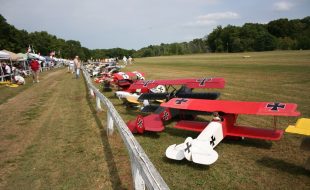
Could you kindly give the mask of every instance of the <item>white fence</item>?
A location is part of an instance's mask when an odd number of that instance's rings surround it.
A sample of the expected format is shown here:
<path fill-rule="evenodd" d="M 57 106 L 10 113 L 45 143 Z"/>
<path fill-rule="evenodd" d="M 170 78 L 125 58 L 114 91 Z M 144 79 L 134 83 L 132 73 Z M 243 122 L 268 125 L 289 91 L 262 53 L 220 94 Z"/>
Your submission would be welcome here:
<path fill-rule="evenodd" d="M 114 126 L 116 126 L 126 146 L 129 153 L 132 173 L 135 190 L 136 189 L 138 190 L 147 188 L 148 189 L 169 189 L 169 188 L 154 166 L 149 159 L 140 145 L 136 140 L 119 114 L 116 110 L 111 102 L 92 84 L 92 81 L 87 71 L 83 67 L 83 73 L 86 80 L 87 85 L 91 95 L 96 97 L 96 104 L 97 110 L 102 110 L 101 103 L 104 105 L 107 111 L 107 133 L 108 135 L 112 134 L 114 130 Z"/>

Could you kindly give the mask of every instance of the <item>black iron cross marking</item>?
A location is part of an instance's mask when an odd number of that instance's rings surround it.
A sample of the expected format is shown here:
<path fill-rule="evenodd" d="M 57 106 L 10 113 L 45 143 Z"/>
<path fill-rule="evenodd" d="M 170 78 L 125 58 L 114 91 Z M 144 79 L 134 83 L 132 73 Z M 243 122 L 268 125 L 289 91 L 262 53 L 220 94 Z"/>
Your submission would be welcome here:
<path fill-rule="evenodd" d="M 192 145 L 188 142 L 186 144 L 185 153 L 187 150 L 189 154 L 190 153 L 190 149 Z"/>
<path fill-rule="evenodd" d="M 140 117 L 138 120 L 137 126 L 140 128 L 144 127 L 143 126 L 143 121 Z"/>
<path fill-rule="evenodd" d="M 205 84 L 206 82 L 211 80 L 211 78 L 202 78 L 204 79 L 199 79 L 195 81 L 198 82 L 199 82 L 199 86 L 205 86 Z"/>
<path fill-rule="evenodd" d="M 166 111 L 164 111 L 163 118 L 163 120 L 167 121 L 169 116 L 169 113 Z"/>
<path fill-rule="evenodd" d="M 161 91 L 159 92 L 163 92 L 163 90 L 164 90 L 162 86 L 161 85 L 158 89 Z"/>
<path fill-rule="evenodd" d="M 143 87 L 147 87 L 148 85 L 149 84 L 154 82 L 154 80 L 148 80 L 143 82 Z"/>
<path fill-rule="evenodd" d="M 184 101 L 184 103 L 188 101 L 188 99 L 182 98 L 180 99 L 178 99 L 174 102 L 177 104 L 182 104 Z"/>
<path fill-rule="evenodd" d="M 215 145 L 215 141 L 216 139 L 212 134 L 211 138 L 210 145 L 214 146 Z"/>
<path fill-rule="evenodd" d="M 281 104 L 281 103 L 274 102 L 273 104 L 267 104 L 267 108 L 272 108 L 270 110 L 274 111 L 278 111 L 278 108 L 280 108 L 284 109 L 285 108 L 285 104 Z"/>

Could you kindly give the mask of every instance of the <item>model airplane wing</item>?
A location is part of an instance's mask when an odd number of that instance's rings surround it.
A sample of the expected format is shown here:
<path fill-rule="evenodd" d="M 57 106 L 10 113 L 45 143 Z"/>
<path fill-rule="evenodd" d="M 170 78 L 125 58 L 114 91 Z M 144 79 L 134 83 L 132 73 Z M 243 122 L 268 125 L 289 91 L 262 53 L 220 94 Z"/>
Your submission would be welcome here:
<path fill-rule="evenodd" d="M 290 103 L 270 102 L 246 102 L 238 101 L 216 100 L 208 100 L 194 99 L 178 98 L 174 98 L 169 101 L 161 104 L 161 106 L 170 108 L 201 111 L 212 112 L 222 112 L 230 114 L 247 114 L 262 115 L 285 116 L 299 116 L 300 114 L 297 110 L 297 104 Z"/>
<path fill-rule="evenodd" d="M 285 131 L 290 133 L 294 133 L 303 135 L 310 136 L 310 119 L 306 118 L 300 118 L 296 123 L 296 125 L 295 126 L 291 125 L 288 126 Z"/>
<path fill-rule="evenodd" d="M 184 85 L 188 87 L 189 88 L 224 88 L 225 84 L 225 80 L 222 78 L 202 78 L 200 79 L 182 79 L 162 80 L 152 80 L 138 81 L 132 84 L 130 88 L 134 89 L 149 88 L 149 89 L 157 87 L 159 85 Z"/>
<path fill-rule="evenodd" d="M 127 80 L 136 79 L 140 79 L 144 78 L 144 74 L 136 71 L 132 72 L 122 72 L 114 73 L 113 76 L 118 80 L 123 80 L 123 79 Z"/>
<path fill-rule="evenodd" d="M 165 99 L 170 95 L 167 93 L 144 93 L 143 95 L 142 93 L 138 100 L 140 101 L 147 100 L 160 100 Z"/>

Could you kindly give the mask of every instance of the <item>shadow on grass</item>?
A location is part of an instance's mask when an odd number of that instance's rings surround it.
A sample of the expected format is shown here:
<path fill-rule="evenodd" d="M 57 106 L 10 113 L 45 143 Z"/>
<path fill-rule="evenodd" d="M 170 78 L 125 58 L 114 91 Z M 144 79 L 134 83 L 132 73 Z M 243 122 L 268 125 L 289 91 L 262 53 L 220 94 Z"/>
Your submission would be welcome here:
<path fill-rule="evenodd" d="M 263 166 L 276 169 L 281 171 L 286 172 L 293 175 L 300 175 L 309 176 L 310 178 L 310 171 L 305 169 L 303 166 L 299 166 L 292 163 L 287 162 L 282 160 L 269 157 L 263 157 L 262 159 L 255 161 L 259 164 Z"/>
<path fill-rule="evenodd" d="M 179 137 L 183 137 L 185 138 L 190 137 L 195 138 L 201 133 L 196 132 L 183 130 L 171 127 L 167 127 L 167 124 L 165 124 L 166 128 L 165 126 L 164 132 L 165 132 L 170 135 L 172 136 Z"/>
<path fill-rule="evenodd" d="M 97 111 L 95 107 L 91 101 L 91 98 L 88 92 L 87 86 L 85 80 L 84 80 L 86 91 L 86 99 L 93 116 L 100 131 L 101 139 L 103 145 L 103 149 L 107 164 L 109 172 L 109 174 L 113 189 L 124 189 L 124 187 L 122 187 L 122 183 L 118 174 L 117 166 L 116 165 L 110 144 L 108 138 L 106 131 L 100 119 L 97 115 Z"/>
<path fill-rule="evenodd" d="M 142 134 L 133 134 L 136 136 L 140 136 L 140 138 L 144 138 L 159 139 L 160 137 L 161 136 L 157 133 L 156 132 L 144 131 L 144 133 Z"/>
<path fill-rule="evenodd" d="M 221 142 L 227 144 L 238 145 L 248 147 L 253 147 L 263 149 L 270 149 L 272 146 L 272 142 L 258 139 L 246 139 L 242 140 L 236 139 L 226 138 Z M 184 140 L 188 137 L 196 138 L 200 133 L 191 131 L 189 131 L 178 129 L 171 127 L 165 127 L 165 132 L 169 134 L 170 135 L 178 137 L 184 137 Z"/>
<path fill-rule="evenodd" d="M 239 140 L 226 138 L 226 139 L 223 140 L 223 143 L 227 144 L 238 145 L 248 147 L 253 147 L 263 149 L 270 149 L 272 146 L 272 142 L 258 139 L 246 139 L 242 140 L 242 139 Z"/>
<path fill-rule="evenodd" d="M 191 161 L 186 160 L 186 158 L 185 158 L 182 160 L 173 160 L 166 157 L 162 157 L 163 158 L 161 160 L 165 163 L 177 166 L 183 166 L 185 165 L 198 171 L 205 171 L 209 169 L 211 167 L 207 165 L 203 165 L 195 163 Z"/>

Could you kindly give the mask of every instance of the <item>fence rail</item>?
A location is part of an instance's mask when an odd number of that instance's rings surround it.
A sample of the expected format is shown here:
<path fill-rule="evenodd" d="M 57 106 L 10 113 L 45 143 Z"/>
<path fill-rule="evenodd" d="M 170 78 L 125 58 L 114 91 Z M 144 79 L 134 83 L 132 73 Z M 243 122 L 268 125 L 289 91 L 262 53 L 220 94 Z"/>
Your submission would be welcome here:
<path fill-rule="evenodd" d="M 134 187 L 138 190 L 147 188 L 148 189 L 169 189 L 169 188 L 154 166 L 149 159 L 140 145 L 136 140 L 119 114 L 112 104 L 92 83 L 90 76 L 86 70 L 82 68 L 85 80 L 91 95 L 96 97 L 96 107 L 98 111 L 102 110 L 101 103 L 104 105 L 107 111 L 107 133 L 108 135 L 112 134 L 114 130 L 114 126 L 116 126 L 129 153 Z"/>

